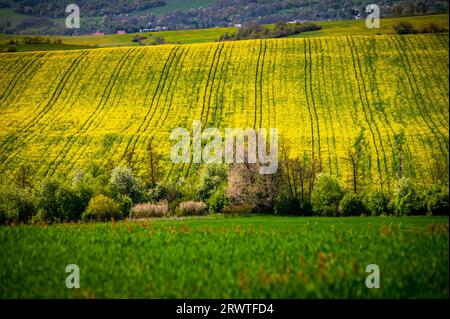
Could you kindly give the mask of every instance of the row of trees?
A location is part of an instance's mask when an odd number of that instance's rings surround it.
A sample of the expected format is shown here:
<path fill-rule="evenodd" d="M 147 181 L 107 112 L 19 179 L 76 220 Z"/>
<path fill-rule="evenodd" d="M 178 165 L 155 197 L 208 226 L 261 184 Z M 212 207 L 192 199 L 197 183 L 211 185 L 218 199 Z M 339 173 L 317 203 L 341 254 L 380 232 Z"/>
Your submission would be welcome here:
<path fill-rule="evenodd" d="M 245 0 L 215 0 L 210 6 L 182 11 L 174 10 L 158 17 L 151 13 L 136 14 L 132 12 L 143 10 L 162 5 L 164 1 L 157 0 L 149 1 L 138 0 L 134 1 L 83 1 L 77 2 L 82 12 L 82 24 L 80 30 L 64 28 L 64 24 L 48 18 L 63 17 L 65 6 L 49 0 L 37 1 L 20 0 L 22 1 L 0 0 L 0 7 L 12 7 L 18 12 L 36 16 L 34 17 L 0 25 L 0 33 L 45 34 L 72 34 L 77 33 L 86 34 L 98 31 L 114 33 L 121 29 L 130 32 L 137 32 L 141 29 L 147 28 L 164 27 L 171 29 L 186 29 L 222 27 L 253 22 L 264 24 L 271 24 L 280 21 L 291 21 L 300 19 L 310 21 L 352 19 L 366 16 L 365 7 L 368 3 L 354 0 L 350 1 L 326 0 L 315 1 L 301 0 L 281 0 L 277 1 Z M 440 0 L 397 1 L 385 0 L 377 2 L 383 17 L 439 13 L 448 12 L 448 1 Z"/>
<path fill-rule="evenodd" d="M 77 170 L 70 181 L 65 180 L 47 179 L 32 187 L 23 175 L 18 186 L 3 187 L 0 194 L 0 224 L 27 222 L 58 222 L 120 219 L 128 217 L 135 218 L 161 217 L 171 215 L 200 215 L 208 213 L 239 214 L 267 214 L 309 216 L 405 215 L 448 215 L 449 203 L 448 185 L 436 186 L 421 191 L 408 178 L 399 178 L 392 193 L 368 189 L 361 190 L 343 187 L 334 177 L 320 173 L 320 163 L 314 160 L 302 159 L 290 159 L 286 157 L 281 160 L 278 172 L 272 175 L 260 175 L 259 170 L 260 164 L 217 164 L 204 166 L 196 185 L 190 187 L 191 183 L 159 182 L 157 171 L 158 163 L 149 163 L 153 167 L 145 183 L 135 176 L 130 168 L 121 166 L 116 167 L 110 171 L 100 165 L 92 164 L 85 171 Z"/>
<path fill-rule="evenodd" d="M 234 33 L 230 34 L 226 33 L 219 38 L 219 41 L 238 40 L 250 39 L 273 38 L 277 38 L 286 37 L 297 34 L 303 33 L 303 32 L 320 30 L 322 28 L 316 24 L 310 22 L 298 23 L 287 23 L 282 21 L 278 21 L 274 26 L 262 25 L 255 22 L 249 23 L 240 28 Z"/>

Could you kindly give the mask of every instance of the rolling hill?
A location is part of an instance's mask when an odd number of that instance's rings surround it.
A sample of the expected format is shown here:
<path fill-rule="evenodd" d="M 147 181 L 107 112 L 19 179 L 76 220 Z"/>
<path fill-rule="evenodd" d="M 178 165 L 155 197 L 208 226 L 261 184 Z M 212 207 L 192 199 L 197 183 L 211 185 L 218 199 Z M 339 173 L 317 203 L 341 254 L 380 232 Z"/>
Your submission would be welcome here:
<path fill-rule="evenodd" d="M 402 36 L 382 35 L 375 38 L 363 36 L 241 41 L 237 42 L 63 51 L 14 53 L 2 55 L 0 62 L 0 169 L 3 181 L 12 180 L 25 165 L 32 171 L 35 180 L 56 175 L 68 175 L 92 162 L 105 166 L 129 164 L 142 176 L 148 168 L 147 146 L 152 143 L 165 160 L 164 178 L 178 181 L 182 177 L 195 179 L 197 169 L 192 165 L 172 164 L 169 159 L 171 129 L 178 127 L 191 128 L 193 119 L 201 120 L 204 127 L 251 127 L 278 128 L 283 144 L 291 146 L 291 157 L 308 158 L 320 164 L 321 170 L 336 177 L 349 186 L 352 168 L 347 158 L 348 151 L 356 146 L 360 149 L 361 163 L 359 168 L 367 186 L 389 190 L 398 176 L 406 176 L 426 185 L 448 180 L 448 115 L 448 34 Z"/>

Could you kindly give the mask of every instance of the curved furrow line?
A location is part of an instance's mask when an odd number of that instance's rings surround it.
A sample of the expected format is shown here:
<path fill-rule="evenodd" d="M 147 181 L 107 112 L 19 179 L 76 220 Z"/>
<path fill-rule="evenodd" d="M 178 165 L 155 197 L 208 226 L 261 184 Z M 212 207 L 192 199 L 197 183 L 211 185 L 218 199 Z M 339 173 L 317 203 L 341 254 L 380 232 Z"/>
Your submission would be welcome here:
<path fill-rule="evenodd" d="M 325 84 L 324 87 L 326 92 L 322 93 L 320 82 L 320 76 L 317 76 L 318 87 L 319 95 L 321 102 L 322 106 L 326 108 L 329 119 L 324 119 L 325 123 L 327 140 L 328 153 L 330 172 L 331 175 L 333 175 L 333 168 L 331 157 L 331 153 L 329 139 L 329 133 L 328 120 L 332 123 L 330 124 L 331 128 L 331 141 L 333 149 L 333 153 L 335 158 L 335 166 L 337 161 L 336 142 L 335 131 L 334 126 L 334 122 L 332 119 L 330 108 L 330 104 L 326 90 L 327 86 Z M 324 84 L 326 83 L 327 78 L 325 74 L 324 66 L 325 62 L 324 56 L 324 52 L 322 44 L 322 40 L 320 38 L 316 40 L 316 52 L 321 52 L 320 64 L 319 62 L 319 57 L 317 53 L 317 62 L 316 60 L 317 66 L 317 75 L 321 74 Z M 317 41 L 319 45 L 319 50 L 317 50 Z M 321 69 L 319 71 L 319 64 Z"/>
<path fill-rule="evenodd" d="M 338 105 L 336 100 L 336 96 L 340 96 L 340 95 L 335 86 L 333 81 L 331 79 L 330 83 L 331 90 L 331 94 L 333 105 L 334 112 L 336 117 L 340 132 L 344 132 L 345 130 L 343 126 L 342 121 L 340 114 L 338 110 Z M 329 71 L 328 77 L 324 72 L 324 78 L 330 79 L 334 78 L 331 72 L 332 68 L 331 58 L 331 54 L 329 44 L 326 40 L 325 42 L 327 51 L 328 60 L 327 58 L 328 71 Z M 334 144 L 336 160 L 336 176 L 338 177 L 340 176 L 339 169 L 339 159 L 337 153 L 337 149 L 336 138 L 334 138 L 333 144 Z M 331 107 L 329 107 L 330 116 L 331 120 L 333 117 L 331 113 Z M 342 83 L 338 79 L 337 83 Z M 347 140 L 348 142 L 349 138 L 346 134 Z M 334 125 L 334 121 L 332 121 L 332 125 Z M 344 85 L 345 89 L 347 87 Z"/>
<path fill-rule="evenodd" d="M 420 88 L 418 84 L 415 76 L 408 56 L 406 53 L 407 52 L 404 46 L 403 45 L 403 41 L 401 41 L 399 37 L 394 37 L 395 40 L 396 38 L 399 45 L 399 46 L 405 54 L 403 54 L 405 61 L 406 59 L 406 64 L 408 67 L 409 73 L 411 73 L 412 83 L 414 87 L 415 85 L 415 89 L 412 87 L 414 94 L 417 98 L 418 95 L 420 101 L 422 105 L 426 105 L 425 101 L 421 93 Z M 448 136 L 442 133 L 436 124 L 426 108 L 424 108 L 426 113 L 428 116 L 432 125 L 435 129 L 442 137 L 446 145 L 447 151 L 447 153 L 449 149 L 449 145 Z M 420 103 L 416 105 L 419 107 Z"/>
<path fill-rule="evenodd" d="M 313 108 L 313 111 L 315 118 L 317 134 L 318 144 L 319 168 L 319 172 L 322 171 L 322 163 L 321 144 L 320 131 L 319 120 L 315 101 L 315 97 L 313 87 L 313 78 L 312 74 L 313 72 L 312 65 L 313 63 L 311 49 L 311 42 L 309 38 L 308 37 L 308 41 L 309 61 L 310 61 L 309 66 L 309 81 L 310 85 L 309 85 L 311 100 L 311 104 Z"/>
<path fill-rule="evenodd" d="M 417 46 L 411 45 L 411 41 L 406 41 L 404 42 L 405 46 L 411 53 L 412 58 L 413 62 L 412 65 L 416 68 L 418 75 L 424 79 L 423 83 L 433 83 L 433 81 L 436 81 L 436 78 L 431 79 L 428 71 L 423 64 L 422 58 L 417 51 Z M 440 96 L 444 98 L 444 103 L 439 103 L 439 99 L 437 99 L 437 94 L 430 94 L 428 89 L 424 90 L 427 99 L 431 102 L 430 105 L 435 109 L 438 114 L 440 114 L 444 111 L 448 111 L 448 99 L 446 100 L 444 96 L 440 85 L 436 86 L 440 89 Z M 446 119 L 446 123 L 444 123 L 442 117 L 438 116 L 436 120 L 437 120 L 441 127 L 448 132 L 449 131 L 448 126 L 449 125 L 448 118 L 444 119 L 444 122 Z M 405 44 L 408 42 L 410 44 Z M 435 73 L 431 71 L 432 74 Z M 425 44 L 425 48 L 427 47 Z"/>
<path fill-rule="evenodd" d="M 260 63 L 261 57 L 263 50 L 263 41 L 262 39 L 258 42 L 260 42 L 258 57 L 256 67 L 255 77 L 254 92 L 254 119 L 253 128 L 256 129 L 258 102 L 258 89 L 260 85 L 259 86 L 258 76 L 260 72 Z M 261 98 L 262 96 L 262 91 L 261 93 Z"/>
<path fill-rule="evenodd" d="M 82 58 L 87 54 L 82 52 L 72 63 L 68 70 L 64 74 L 61 79 L 51 97 L 42 110 L 35 116 L 23 127 L 18 130 L 17 133 L 20 134 L 26 133 L 36 125 L 39 121 L 54 105 L 59 98 L 63 88 L 70 77 L 80 62 Z M 11 137 L 11 139 L 6 139 L 0 146 L 0 148 L 4 149 L 4 145 L 8 143 L 12 145 L 8 149 L 9 152 L 13 151 L 16 148 L 20 147 L 20 144 L 16 142 L 20 137 L 16 135 Z M 8 155 L 5 159 L 3 156 L 1 160 L 5 165 L 5 161 L 10 158 Z"/>
<path fill-rule="evenodd" d="M 414 98 L 414 104 L 419 114 L 423 121 L 435 137 L 437 141 L 442 154 L 446 159 L 448 164 L 448 139 L 446 140 L 445 136 L 437 129 L 436 125 L 428 115 L 428 117 L 430 120 L 431 124 L 427 121 L 419 102 L 416 89 L 414 87 L 414 76 L 409 74 L 411 71 L 410 65 L 408 68 L 409 62 L 406 56 L 406 63 L 403 57 L 407 55 L 404 50 L 400 50 L 400 48 L 395 41 L 396 37 L 395 36 L 390 38 L 399 54 L 400 59 L 402 63 L 403 69 L 408 80 L 409 87 Z M 439 138 L 438 134 L 441 135 L 446 145 L 446 153 L 441 143 L 441 138 Z M 410 78 L 413 77 L 413 79 Z"/>
<path fill-rule="evenodd" d="M 218 102 L 219 100 L 223 100 L 224 85 L 222 84 L 226 83 L 227 74 L 229 69 L 229 65 L 232 54 L 232 48 L 236 45 L 232 42 L 231 48 L 225 49 L 225 56 L 221 64 L 221 67 L 219 73 L 220 75 L 215 92 L 215 106 L 214 111 L 212 117 L 212 123 L 207 127 L 214 127 L 218 128 L 220 126 L 222 118 L 222 114 L 223 106 L 222 102 Z M 211 99 L 214 81 L 216 76 L 217 68 L 216 68 L 210 89 L 210 92 L 208 102 L 208 107 L 209 109 Z M 185 173 L 185 179 L 187 179 L 189 175 L 190 170 L 192 166 L 190 162 Z M 215 115 L 217 111 L 217 107 L 218 109 L 220 103 L 220 113 L 219 120 L 217 120 Z M 223 50 L 223 43 L 220 54 L 217 60 L 217 64 L 218 66 Z M 229 53 L 227 56 L 227 51 Z M 219 91 L 221 92 L 219 96 Z M 180 174 L 183 172 L 181 170 Z M 184 169 L 184 163 L 183 166 Z"/>
<path fill-rule="evenodd" d="M 439 50 L 442 46 L 441 42 L 436 42 L 435 39 L 437 37 L 431 37 L 433 47 L 428 46 L 425 42 L 422 37 L 419 37 L 419 40 L 423 46 L 423 48 L 429 53 L 425 57 L 429 62 L 430 65 L 434 65 L 434 61 L 431 59 L 434 49 Z M 435 83 L 440 83 L 444 80 L 448 78 L 449 72 L 449 66 L 448 59 L 446 59 L 446 63 L 439 63 L 439 69 L 442 73 L 446 73 L 445 79 L 439 78 L 432 67 L 432 74 Z M 446 106 L 445 111 L 449 112 L 448 111 L 449 97 L 448 86 L 446 86 L 447 92 L 442 91 L 442 86 L 439 85 L 438 87 L 445 106 Z M 448 118 L 447 121 L 448 124 Z"/>
<path fill-rule="evenodd" d="M 360 72 L 364 89 L 366 101 L 370 114 L 372 120 L 374 124 L 380 140 L 380 144 L 382 149 L 386 176 L 386 180 L 388 191 L 392 190 L 391 189 L 390 175 L 387 163 L 386 151 L 384 147 L 383 140 L 379 129 L 377 123 L 373 117 L 373 112 L 371 108 L 367 93 L 366 84 L 364 78 L 364 74 L 369 74 L 368 79 L 370 91 L 375 93 L 378 102 L 382 104 L 382 100 L 378 89 L 376 76 L 377 72 L 374 66 L 375 62 L 378 58 L 376 55 L 375 45 L 371 47 L 373 52 L 371 54 L 369 45 L 367 41 L 364 41 L 364 43 L 358 42 L 359 47 L 355 45 L 354 38 L 352 38 L 352 42 L 355 48 L 356 55 L 358 58 L 358 65 L 360 66 L 360 60 L 358 56 L 357 47 L 365 48 L 364 52 L 366 57 L 370 60 L 365 65 L 365 72 L 363 73 L 361 67 Z M 383 131 L 387 133 L 387 142 L 393 156 L 395 159 L 395 153 L 392 141 L 392 139 L 395 134 L 393 129 L 388 119 L 383 107 L 379 108 L 374 107 L 374 111 L 383 127 Z M 392 136 L 387 132 L 392 131 Z"/>
<path fill-rule="evenodd" d="M 158 119 L 157 124 L 161 124 L 158 127 L 163 128 L 164 123 L 165 123 L 170 112 L 175 91 L 177 86 L 180 82 L 179 80 L 185 61 L 185 60 L 192 61 L 195 52 L 195 48 L 189 47 L 187 51 L 182 53 L 180 59 L 180 66 L 178 69 L 178 73 L 176 76 L 176 80 L 172 80 L 173 83 L 175 83 L 175 86 L 170 97 L 169 106 L 165 116 L 162 121 Z M 190 112 L 185 114 L 184 110 L 180 110 L 176 109 L 174 116 L 171 121 L 178 127 L 186 127 L 186 120 L 188 117 Z M 157 139 L 156 130 L 152 135 L 147 145 L 148 135 L 142 144 L 146 145 L 147 144 L 146 148 L 148 149 L 150 145 L 155 145 L 164 138 L 160 135 Z M 169 171 L 165 175 L 164 179 L 167 181 L 170 177 L 173 171 L 174 167 L 174 163 L 171 163 Z M 139 153 L 135 162 L 139 162 L 140 155 Z M 180 119 L 180 112 L 186 115 Z M 195 83 L 198 77 L 198 73 L 197 72 Z M 164 109 L 167 102 L 165 100 Z M 168 92 L 172 89 L 169 87 Z M 159 140 L 155 143 L 155 139 Z"/>
<path fill-rule="evenodd" d="M 173 96 L 175 92 L 172 88 L 172 84 L 176 83 L 181 71 L 181 65 L 179 68 L 178 66 L 181 60 L 183 62 L 186 57 L 183 52 L 187 51 L 185 45 L 177 56 L 175 62 L 173 66 L 173 72 L 171 72 L 171 77 L 168 82 L 168 86 L 165 86 L 161 92 L 161 96 L 165 89 L 166 93 L 163 95 L 165 96 L 164 103 L 161 108 L 161 111 L 157 119 L 155 119 L 155 124 L 153 136 L 155 135 L 158 128 L 161 128 L 164 123 L 161 123 L 168 117 L 166 116 L 163 121 L 161 119 L 166 111 L 167 115 L 171 107 Z M 132 161 L 137 143 L 137 138 L 136 142 L 133 146 L 133 148 L 130 153 L 131 153 L 129 167 L 135 167 Z M 142 132 L 143 133 L 149 129 L 153 115 L 148 122 L 145 128 Z M 145 145 L 148 139 L 149 135 L 143 137 L 145 138 L 141 144 Z M 159 98 L 155 107 L 155 112 L 159 107 Z M 135 162 L 139 159 L 139 154 L 137 154 Z M 166 99 L 168 95 L 170 99 Z M 169 95 L 170 91 L 171 92 L 170 97 Z M 154 139 L 152 137 L 151 141 Z"/>
<path fill-rule="evenodd" d="M 260 114 L 260 118 L 259 125 L 260 129 L 262 127 L 263 111 L 263 95 L 264 97 L 263 90 L 263 78 L 265 61 L 266 57 L 267 45 L 267 41 L 268 40 L 264 39 L 264 48 L 263 55 L 261 63 L 261 68 L 259 80 L 260 92 L 259 106 Z"/>
<path fill-rule="evenodd" d="M 207 108 L 206 115 L 204 121 L 206 122 L 204 123 L 207 127 L 208 123 L 208 119 L 211 106 L 211 102 L 212 94 L 214 86 L 215 79 L 220 60 L 224 46 L 224 44 L 223 42 L 220 46 L 219 52 L 218 53 L 217 62 L 215 63 L 211 81 L 211 85 L 209 86 L 209 90 Z"/>
<path fill-rule="evenodd" d="M 379 152 L 373 129 L 371 125 L 371 121 L 368 119 L 367 114 L 366 108 L 364 104 L 363 94 L 361 90 L 361 86 L 360 81 L 357 70 L 358 70 L 362 77 L 361 69 L 359 63 L 359 57 L 357 57 L 357 64 L 355 61 L 355 55 L 357 55 L 356 51 L 354 55 L 354 51 L 348 37 L 346 37 L 350 50 L 352 58 L 354 73 L 355 78 L 358 88 L 358 94 L 361 105 L 363 109 L 365 120 L 368 125 L 372 137 L 372 141 L 376 152 L 377 160 L 377 167 L 380 180 L 380 186 L 383 191 L 383 175 L 381 169 L 380 159 Z M 373 121 L 373 115 L 371 119 Z M 380 144 L 381 142 L 381 138 L 380 136 Z M 364 89 L 365 91 L 365 87 L 363 84 Z M 370 115 L 371 113 L 369 109 Z M 366 98 L 367 100 L 367 95 Z"/>
<path fill-rule="evenodd" d="M 138 128 L 136 132 L 129 138 L 124 152 L 119 159 L 119 163 L 123 161 L 128 152 L 130 146 L 135 137 L 138 137 L 138 134 L 143 126 L 147 120 L 147 118 L 152 110 L 153 101 L 158 91 L 160 86 L 162 83 L 162 79 L 165 74 L 166 69 L 168 64 L 173 58 L 173 54 L 179 48 L 173 47 L 169 53 L 166 59 L 163 67 L 161 71 L 155 91 L 155 92 L 152 96 L 152 102 Z M 147 83 L 144 87 L 145 96 L 143 100 L 143 104 L 145 107 L 146 102 L 150 95 L 150 88 L 152 83 L 155 78 L 156 72 L 152 72 L 150 67 L 147 75 L 147 79 L 145 82 Z M 136 105 L 137 101 L 133 104 Z"/>
<path fill-rule="evenodd" d="M 430 148 L 434 151 L 435 147 L 432 143 L 431 137 L 427 136 L 423 136 L 423 132 L 419 131 L 417 125 L 412 125 L 405 127 L 402 124 L 402 128 L 405 133 L 405 137 L 407 134 L 412 142 L 418 139 L 420 143 L 421 147 L 416 147 L 411 151 L 410 145 L 408 138 L 405 144 L 408 150 L 410 161 L 409 165 L 414 165 L 413 169 L 415 172 L 416 167 L 422 165 L 416 160 L 418 155 L 422 154 L 422 150 L 426 149 L 428 150 L 427 154 L 432 154 Z M 401 92 L 408 105 L 414 105 L 415 103 L 414 95 L 407 92 L 407 88 L 410 88 L 408 80 L 404 80 L 403 77 L 398 77 L 399 81 L 397 86 L 397 90 Z M 404 70 L 404 63 L 401 58 L 397 66 L 399 71 Z M 428 167 L 432 167 L 430 160 L 428 155 L 424 156 L 429 165 Z M 415 132 L 410 133 L 406 128 L 411 128 Z M 403 122 L 403 116 L 404 112 L 400 112 Z M 438 152 L 442 154 L 442 150 L 440 148 Z M 416 114 L 415 113 L 411 113 L 413 118 Z M 413 161 L 413 152 L 416 157 Z M 411 145 L 413 147 L 416 145 L 414 144 Z M 432 134 L 433 132 L 430 130 Z"/>
<path fill-rule="evenodd" d="M 195 88 L 198 83 L 198 87 L 195 91 L 195 103 L 188 103 L 188 105 L 193 105 L 197 106 L 199 104 L 201 87 L 204 79 L 203 73 L 199 67 L 197 70 L 193 88 Z M 185 163 L 182 163 L 181 167 L 176 171 L 178 172 L 176 177 L 175 180 L 180 180 L 186 165 Z M 191 119 L 190 123 L 192 123 L 192 120 L 195 120 L 195 112 L 190 112 L 189 112 L 189 113 L 186 117 L 186 119 L 190 117 L 192 113 L 193 114 L 194 114 Z M 212 48 L 210 46 L 207 52 L 204 56 L 207 57 L 211 54 Z M 165 176 L 165 181 L 166 181 L 170 180 L 170 176 L 169 174 Z M 171 174 L 175 165 L 173 162 L 171 165 Z M 190 96 L 194 97 L 194 94 Z M 188 128 L 188 125 L 184 126 Z M 193 109 L 191 108 L 190 107 L 190 111 Z M 201 75 L 200 79 L 199 75 Z M 184 123 L 187 124 L 187 122 Z M 192 100 L 194 99 L 193 97 Z"/>
<path fill-rule="evenodd" d="M 30 57 L 27 61 L 21 68 L 14 76 L 12 80 L 9 83 L 7 87 L 0 96 L 0 108 L 4 104 L 16 86 L 19 81 L 23 76 L 25 73 L 34 71 L 34 68 L 36 64 L 36 62 L 39 62 L 40 58 L 44 56 L 47 53 L 42 53 L 44 54 L 38 54 L 40 55 Z"/>
<path fill-rule="evenodd" d="M 230 47 L 225 50 L 226 53 L 229 52 L 229 55 L 225 54 L 224 60 L 223 60 L 219 74 L 220 74 L 220 79 L 216 89 L 215 96 L 215 107 L 214 111 L 212 115 L 212 126 L 216 127 L 220 127 L 222 119 L 222 115 L 224 104 L 223 106 L 224 98 L 224 89 L 227 82 L 227 77 L 232 54 L 235 42 L 233 42 Z M 219 116 L 215 115 L 219 112 Z"/>
<path fill-rule="evenodd" d="M 68 86 L 72 87 L 72 84 L 75 83 L 75 85 L 64 98 L 60 103 L 61 107 L 57 108 L 57 110 L 52 109 L 41 117 L 40 122 L 44 123 L 39 127 L 39 131 L 43 132 L 57 119 L 60 114 L 64 112 L 68 106 L 69 101 L 71 100 L 76 90 L 78 93 L 76 97 L 80 96 L 81 91 L 76 89 L 81 85 L 80 79 L 85 75 L 81 72 L 76 72 L 75 76 L 71 84 L 67 82 L 64 86 Z M 32 143 L 39 136 L 36 134 L 28 134 L 22 143 L 27 144 Z M 80 65 L 79 68 L 85 67 L 85 64 L 90 65 L 92 64 L 92 59 L 88 59 L 82 60 L 84 61 L 83 65 Z M 20 152 L 20 148 L 16 148 L 10 155 L 9 158 L 13 158 Z M 55 113 L 50 120 L 50 114 L 53 110 Z M 47 117 L 47 120 L 44 118 Z"/>
<path fill-rule="evenodd" d="M 203 116 L 205 110 L 206 98 L 208 91 L 210 83 L 211 77 L 212 71 L 213 73 L 213 68 L 217 65 L 216 58 L 218 52 L 220 52 L 220 48 L 225 44 L 221 43 L 223 44 L 218 44 L 214 53 L 213 59 L 211 63 L 208 75 L 206 82 L 203 98 L 201 115 L 200 116 L 200 121 L 202 120 Z"/>
<path fill-rule="evenodd" d="M 97 122 L 90 131 L 96 131 L 103 122 L 104 118 L 110 113 L 114 112 L 122 98 L 123 92 L 126 85 L 121 85 L 123 86 L 119 86 L 115 93 L 111 103 L 111 109 L 101 113 Z M 68 161 L 69 172 L 74 166 L 79 159 L 84 153 L 86 149 L 90 146 L 93 139 L 92 137 L 85 135 L 81 143 L 85 147 L 76 149 L 75 152 Z M 141 61 L 144 54 L 144 50 L 140 50 L 140 52 L 135 55 L 129 62 L 129 64 L 126 69 L 127 73 L 125 83 L 128 83 L 137 63 Z"/>
<path fill-rule="evenodd" d="M 314 161 L 315 157 L 315 149 L 314 128 L 314 124 L 312 112 L 308 94 L 308 75 L 307 77 L 308 71 L 308 64 L 307 49 L 307 45 L 306 38 L 303 42 L 304 48 L 304 89 L 306 102 L 309 115 L 310 122 L 311 138 L 312 150 L 312 154 L 311 161 Z"/>
<path fill-rule="evenodd" d="M 224 45 L 224 43 L 221 43 L 216 46 L 216 48 L 209 70 L 204 92 L 202 104 L 202 109 L 200 117 L 200 121 L 203 126 L 203 115 L 205 112 L 205 105 L 208 104 L 207 109 L 207 111 L 205 119 L 205 124 L 207 124 L 208 115 L 209 111 L 210 103 L 210 97 L 212 90 L 214 79 L 211 79 L 213 73 L 215 77 L 215 71 L 213 70 L 217 70 L 218 60 L 220 59 L 220 55 Z M 187 179 L 188 175 L 192 166 L 192 161 L 190 161 L 185 175 L 185 179 Z M 210 92 L 209 96 L 208 103 L 206 101 L 208 93 L 208 88 Z M 218 55 L 219 53 L 217 60 L 216 62 L 217 53 Z"/>
<path fill-rule="evenodd" d="M 59 154 L 52 160 L 50 164 L 45 171 L 44 176 L 45 178 L 49 173 L 52 177 L 57 168 L 64 159 L 71 148 L 74 144 L 78 136 L 86 132 L 95 120 L 99 113 L 99 111 L 101 112 L 105 105 L 113 88 L 118 76 L 122 69 L 124 64 L 128 57 L 134 49 L 128 49 L 123 55 L 115 67 L 113 73 L 109 78 L 101 97 L 100 101 L 95 108 L 94 112 L 87 118 L 80 128 L 78 128 L 76 133 L 70 136 L 67 140 Z"/>
<path fill-rule="evenodd" d="M 153 129 L 153 134 L 144 137 L 142 144 L 145 146 L 150 136 L 150 143 L 152 143 L 159 129 L 162 129 L 172 108 L 172 103 L 175 92 L 175 88 L 179 82 L 178 81 L 182 71 L 184 62 L 186 58 L 191 47 L 183 47 L 182 51 L 181 51 L 174 67 L 174 71 L 172 73 L 172 77 L 167 88 L 167 95 L 170 93 L 169 99 L 166 98 L 160 114 L 156 121 L 155 126 Z M 138 153 L 136 161 L 140 158 Z M 147 131 L 148 125 L 147 127 L 143 132 Z M 165 115 L 163 114 L 165 109 Z"/>
<path fill-rule="evenodd" d="M 177 52 L 180 47 L 175 45 L 171 50 L 166 60 L 160 76 L 158 82 L 157 86 L 154 92 L 151 96 L 152 97 L 151 101 L 150 106 L 143 120 L 135 133 L 131 137 L 128 142 L 124 152 L 120 160 L 121 163 L 128 154 L 128 151 L 131 144 L 133 141 L 133 151 L 136 144 L 140 137 L 140 133 L 142 128 L 147 122 L 151 120 L 157 108 L 153 106 L 156 98 L 158 105 L 165 84 L 167 80 L 169 70 L 172 64 Z M 144 100 L 144 104 L 146 104 L 147 99 L 149 96 L 149 90 L 147 90 L 145 99 Z"/>
<path fill-rule="evenodd" d="M 23 59 L 19 58 L 14 59 L 12 63 L 9 62 L 4 64 L 1 70 L 0 69 L 0 74 L 11 74 L 9 73 L 14 72 L 13 76 L 8 80 L 10 81 L 5 81 L 5 77 L 2 77 L 2 81 L 5 86 L 6 87 L 2 90 L 3 92 L 1 96 L 0 97 L 0 101 L 16 77 L 27 67 L 27 63 L 28 63 L 33 60 L 34 60 L 34 55 L 30 54 L 25 61 Z M 22 65 L 17 72 L 15 72 L 16 66 L 19 66 L 17 65 Z M 24 62 L 23 64 L 21 63 Z"/>

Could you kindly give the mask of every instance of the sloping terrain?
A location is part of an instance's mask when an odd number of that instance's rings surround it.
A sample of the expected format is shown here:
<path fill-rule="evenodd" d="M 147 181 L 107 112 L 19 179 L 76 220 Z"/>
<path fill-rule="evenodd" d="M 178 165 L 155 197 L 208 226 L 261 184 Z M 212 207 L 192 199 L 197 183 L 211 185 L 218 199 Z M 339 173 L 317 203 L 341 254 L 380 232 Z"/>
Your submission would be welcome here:
<path fill-rule="evenodd" d="M 168 137 L 173 128 L 184 127 L 191 129 L 193 119 L 201 120 L 204 127 L 251 127 L 278 128 L 281 142 L 290 145 L 290 156 L 312 159 L 326 172 L 338 177 L 343 183 L 350 183 L 352 167 L 347 158 L 348 150 L 357 147 L 361 159 L 359 168 L 366 183 L 378 188 L 391 188 L 397 176 L 407 176 L 426 184 L 448 180 L 448 102 L 448 35 L 432 35 L 357 37 L 330 37 L 303 39 L 256 40 L 252 41 L 147 47 L 130 47 L 87 50 L 17 53 L 1 55 L 0 60 L 0 172 L 4 181 L 10 180 L 25 166 L 30 167 L 35 179 L 61 174 L 68 174 L 92 161 L 105 165 L 128 164 L 141 174 L 149 167 L 147 149 L 150 142 L 165 157 L 165 178 L 177 179 L 196 175 L 195 165 L 171 164 L 169 157 L 171 142 Z"/>

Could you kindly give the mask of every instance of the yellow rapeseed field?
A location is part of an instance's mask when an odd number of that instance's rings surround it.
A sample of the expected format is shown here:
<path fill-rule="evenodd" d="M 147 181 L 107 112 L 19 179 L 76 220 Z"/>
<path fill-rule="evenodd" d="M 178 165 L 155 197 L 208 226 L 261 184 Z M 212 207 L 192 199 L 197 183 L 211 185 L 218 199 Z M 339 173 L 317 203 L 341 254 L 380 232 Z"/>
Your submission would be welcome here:
<path fill-rule="evenodd" d="M 147 47 L 129 47 L 88 50 L 0 54 L 0 176 L 4 182 L 11 180 L 26 166 L 36 179 L 71 173 L 93 162 L 110 167 L 120 164 L 129 165 L 141 176 L 148 167 L 148 143 L 164 157 L 165 179 L 196 178 L 196 165 L 171 164 L 169 156 L 171 129 L 178 127 L 191 128 L 193 120 L 202 120 L 203 127 L 234 128 L 278 128 L 281 144 L 289 146 L 289 156 L 314 160 L 322 172 L 331 174 L 347 185 L 351 184 L 352 167 L 348 157 L 349 152 L 357 152 L 361 159 L 360 168 L 367 184 L 375 188 L 391 189 L 396 178 L 406 176 L 424 184 L 448 181 L 449 139 L 448 34 L 439 35 L 326 37 L 303 39 L 281 39 Z"/>

